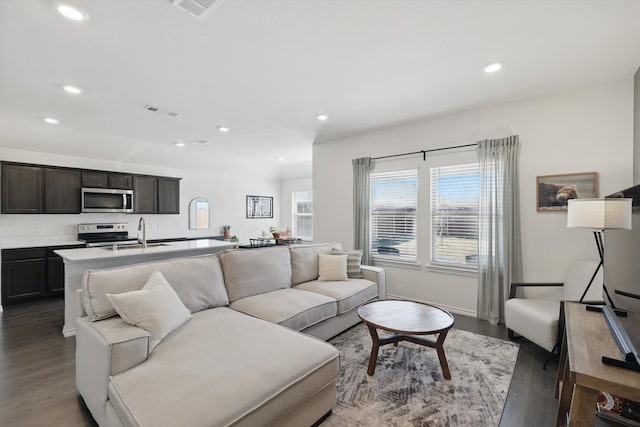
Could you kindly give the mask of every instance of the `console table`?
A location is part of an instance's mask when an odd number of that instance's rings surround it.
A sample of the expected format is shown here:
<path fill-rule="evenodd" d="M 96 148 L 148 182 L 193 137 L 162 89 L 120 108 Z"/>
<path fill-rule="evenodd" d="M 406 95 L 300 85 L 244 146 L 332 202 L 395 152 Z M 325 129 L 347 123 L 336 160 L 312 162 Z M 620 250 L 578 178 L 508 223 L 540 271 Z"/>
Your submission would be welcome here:
<path fill-rule="evenodd" d="M 618 359 L 622 358 L 601 312 L 587 311 L 584 305 L 566 302 L 563 304 L 565 325 L 555 397 L 559 399 L 557 426 L 593 426 L 597 396 L 599 391 L 606 391 L 636 401 L 640 401 L 640 373 L 603 364 L 600 359 L 604 355 Z M 640 322 L 640 315 L 631 313 L 622 323 L 637 326 Z"/>

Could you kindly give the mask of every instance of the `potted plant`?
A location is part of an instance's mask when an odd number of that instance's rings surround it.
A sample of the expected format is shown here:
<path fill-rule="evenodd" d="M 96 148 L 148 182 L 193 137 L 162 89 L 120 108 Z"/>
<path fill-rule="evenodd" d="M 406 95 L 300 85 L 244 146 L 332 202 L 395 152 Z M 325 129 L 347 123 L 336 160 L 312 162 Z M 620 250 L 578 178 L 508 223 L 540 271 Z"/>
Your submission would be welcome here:
<path fill-rule="evenodd" d="M 229 225 L 224 225 L 222 226 L 223 234 L 224 238 L 226 239 L 230 237 L 230 230 L 231 226 Z"/>

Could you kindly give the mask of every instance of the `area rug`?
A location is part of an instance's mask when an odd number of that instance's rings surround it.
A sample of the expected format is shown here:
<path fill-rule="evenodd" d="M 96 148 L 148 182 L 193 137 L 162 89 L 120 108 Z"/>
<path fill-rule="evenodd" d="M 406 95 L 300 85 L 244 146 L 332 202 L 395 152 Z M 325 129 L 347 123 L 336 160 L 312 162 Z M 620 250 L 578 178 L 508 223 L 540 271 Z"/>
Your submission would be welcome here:
<path fill-rule="evenodd" d="M 498 426 L 505 402 L 519 349 L 517 344 L 456 329 L 449 330 L 444 346 L 452 377 L 450 381 L 443 378 L 436 350 L 401 341 L 398 347 L 391 345 L 381 347 L 374 375 L 370 377 L 366 374 L 371 345 L 371 339 L 365 325 L 360 324 L 329 341 L 340 350 L 340 371 L 337 388 L 337 404 L 332 413 L 321 425 L 322 427 L 343 426 L 407 426 Z"/>

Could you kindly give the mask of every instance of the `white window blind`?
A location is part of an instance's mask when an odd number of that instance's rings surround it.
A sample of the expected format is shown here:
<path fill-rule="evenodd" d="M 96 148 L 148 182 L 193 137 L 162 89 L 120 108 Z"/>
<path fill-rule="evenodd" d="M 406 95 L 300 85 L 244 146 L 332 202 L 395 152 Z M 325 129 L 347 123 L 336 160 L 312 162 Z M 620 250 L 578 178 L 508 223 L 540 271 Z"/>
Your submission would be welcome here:
<path fill-rule="evenodd" d="M 477 269 L 478 259 L 478 212 L 479 190 L 479 164 L 469 164 L 431 168 L 431 264 L 451 266 L 469 269 Z"/>
<path fill-rule="evenodd" d="M 387 258 L 395 260 L 416 261 L 416 242 L 417 196 L 417 170 L 405 170 L 403 171 L 372 173 L 370 177 L 371 188 L 370 201 L 371 206 L 370 213 L 370 229 L 371 253 L 373 257 Z"/>
<path fill-rule="evenodd" d="M 312 240 L 313 236 L 313 210 L 312 191 L 301 191 L 299 192 L 293 192 L 292 196 L 293 206 L 292 214 L 293 222 L 293 236 L 304 239 Z"/>

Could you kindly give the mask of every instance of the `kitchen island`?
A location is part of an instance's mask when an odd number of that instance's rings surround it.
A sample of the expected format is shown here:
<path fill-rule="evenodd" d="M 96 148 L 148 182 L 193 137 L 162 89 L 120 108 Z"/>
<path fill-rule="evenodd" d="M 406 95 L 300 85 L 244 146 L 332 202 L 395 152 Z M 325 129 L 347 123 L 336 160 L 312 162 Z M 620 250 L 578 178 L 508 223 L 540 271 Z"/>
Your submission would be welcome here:
<path fill-rule="evenodd" d="M 75 249 L 61 249 L 53 251 L 64 259 L 65 271 L 64 288 L 65 302 L 65 321 L 62 331 L 63 335 L 67 337 L 75 335 L 75 320 L 77 316 L 76 302 L 77 298 L 76 293 L 82 286 L 82 279 L 85 271 L 91 269 L 101 269 L 136 264 L 152 261 L 182 257 L 210 254 L 231 249 L 239 243 L 207 239 L 180 241 L 151 244 L 145 248 L 136 246 L 79 248 Z"/>

